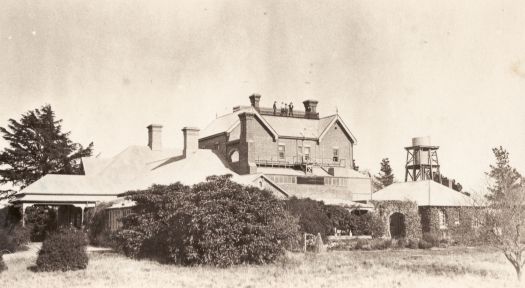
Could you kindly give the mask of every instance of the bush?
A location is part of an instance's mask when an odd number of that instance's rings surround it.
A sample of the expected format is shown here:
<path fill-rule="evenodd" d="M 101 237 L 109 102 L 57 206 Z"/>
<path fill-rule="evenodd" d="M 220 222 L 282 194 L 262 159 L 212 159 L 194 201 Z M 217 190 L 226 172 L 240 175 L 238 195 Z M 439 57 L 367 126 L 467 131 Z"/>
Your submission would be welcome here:
<path fill-rule="evenodd" d="M 90 244 L 95 246 L 110 247 L 114 247 L 115 245 L 113 240 L 111 231 L 107 227 L 107 222 L 108 216 L 105 210 L 112 205 L 109 203 L 99 203 L 92 209 L 88 215 L 86 223 L 87 223 L 86 228 L 87 233 Z"/>
<path fill-rule="evenodd" d="M 12 253 L 16 251 L 17 250 L 17 246 L 15 242 L 12 237 L 8 234 L 8 231 L 4 229 L 0 229 L 0 253 Z"/>
<path fill-rule="evenodd" d="M 369 241 L 364 239 L 358 239 L 356 243 L 355 248 L 357 250 L 371 250 L 371 246 Z"/>
<path fill-rule="evenodd" d="M 86 247 L 87 243 L 86 236 L 83 232 L 73 228 L 69 228 L 50 234 L 43 243 L 36 262 L 36 271 L 64 271 L 84 269 L 88 266 L 88 257 L 86 251 Z"/>
<path fill-rule="evenodd" d="M 18 251 L 22 249 L 30 242 L 32 227 L 32 225 L 26 225 L 24 228 L 20 225 L 16 225 L 11 231 L 11 236 L 16 245 L 17 249 L 16 250 Z"/>
<path fill-rule="evenodd" d="M 374 213 L 374 214 L 371 215 L 370 220 L 370 230 L 372 238 L 379 238 L 384 236 L 386 227 L 384 222 L 382 218 L 378 215 Z"/>
<path fill-rule="evenodd" d="M 423 240 L 431 245 L 433 246 L 431 247 L 439 247 L 440 243 L 440 237 L 437 235 L 433 233 L 424 233 L 422 239 L 423 237 Z"/>
<path fill-rule="evenodd" d="M 427 240 L 421 239 L 419 242 L 418 247 L 421 249 L 429 249 L 433 247 L 432 243 L 425 241 Z"/>
<path fill-rule="evenodd" d="M 6 270 L 8 269 L 6 264 L 5 263 L 3 259 L 3 254 L 4 253 L 0 252 L 0 273 L 1 273 Z"/>
<path fill-rule="evenodd" d="M 230 180 L 231 175 L 208 177 L 206 181 L 190 187 L 178 183 L 167 186 L 154 185 L 149 190 L 129 192 L 129 197 L 138 204 L 133 207 L 133 213 L 123 219 L 123 228 L 114 235 L 120 250 L 130 257 L 147 257 L 170 263 L 180 263 L 184 265 L 208 264 L 223 267 L 243 263 L 259 264 L 272 262 L 285 253 L 284 248 L 297 240 L 298 228 L 296 219 L 287 213 L 282 202 L 275 198 L 271 192 L 253 187 L 245 187 Z"/>
<path fill-rule="evenodd" d="M 372 250 L 385 250 L 391 247 L 392 245 L 392 240 L 390 239 L 373 239 L 370 245 Z"/>
<path fill-rule="evenodd" d="M 301 232 L 316 235 L 320 233 L 325 242 L 328 240 L 326 236 L 332 234 L 334 223 L 338 223 L 340 221 L 338 213 L 345 213 L 333 207 L 325 206 L 323 202 L 314 200 L 307 198 L 301 198 L 291 197 L 285 201 L 287 210 L 294 216 L 298 218 L 300 229 Z M 333 213 L 332 220 L 328 217 L 327 209 L 329 213 Z"/>
<path fill-rule="evenodd" d="M 405 248 L 409 245 L 409 241 L 406 241 L 408 240 L 404 238 L 400 238 L 396 240 L 396 247 L 399 248 Z"/>
<path fill-rule="evenodd" d="M 419 241 L 415 239 L 410 239 L 408 243 L 408 248 L 413 249 L 418 249 L 419 247 Z"/>
<path fill-rule="evenodd" d="M 23 250 L 25 246 L 29 242 L 30 232 L 30 228 L 18 225 L 8 229 L 0 229 L 0 253 L 4 252 L 5 253 L 13 253 L 17 251 Z"/>
<path fill-rule="evenodd" d="M 55 210 L 48 207 L 40 206 L 31 206 L 26 209 L 26 223 L 31 225 L 30 236 L 30 240 L 34 242 L 40 242 L 44 241 L 48 234 L 56 230 L 57 229 L 56 214 Z"/>

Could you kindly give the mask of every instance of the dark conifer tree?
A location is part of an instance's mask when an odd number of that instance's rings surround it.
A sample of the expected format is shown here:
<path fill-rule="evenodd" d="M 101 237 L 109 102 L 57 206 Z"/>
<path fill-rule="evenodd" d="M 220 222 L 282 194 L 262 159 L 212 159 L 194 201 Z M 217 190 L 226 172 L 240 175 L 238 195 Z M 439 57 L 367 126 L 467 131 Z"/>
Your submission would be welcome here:
<path fill-rule="evenodd" d="M 45 105 L 40 108 L 29 111 L 21 116 L 20 120 L 9 119 L 9 123 L 6 128 L 0 126 L 0 131 L 8 146 L 0 154 L 0 184 L 8 183 L 16 187 L 23 188 L 34 182 L 43 176 L 50 173 L 57 174 L 83 174 L 80 158 L 90 156 L 93 148 L 93 142 L 85 148 L 80 144 L 72 142 L 69 138 L 71 132 L 62 132 L 61 120 L 55 120 L 55 114 L 50 105 Z M 0 191 L 0 199 L 8 196 L 8 191 Z"/>
<path fill-rule="evenodd" d="M 383 188 L 388 186 L 392 184 L 394 181 L 394 176 L 393 171 L 390 165 L 389 159 L 387 158 L 383 158 L 380 164 L 381 165 L 380 172 L 378 177 L 376 177 L 379 185 Z"/>

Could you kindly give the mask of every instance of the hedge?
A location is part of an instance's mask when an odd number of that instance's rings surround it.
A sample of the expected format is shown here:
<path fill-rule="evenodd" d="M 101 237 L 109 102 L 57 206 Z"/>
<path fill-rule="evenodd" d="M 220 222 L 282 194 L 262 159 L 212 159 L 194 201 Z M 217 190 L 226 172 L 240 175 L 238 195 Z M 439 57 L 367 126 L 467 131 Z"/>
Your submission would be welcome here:
<path fill-rule="evenodd" d="M 88 266 L 88 258 L 86 250 L 87 242 L 86 235 L 81 231 L 74 228 L 67 228 L 49 235 L 43 243 L 38 255 L 36 263 L 36 271 L 64 271 L 84 269 Z"/>
<path fill-rule="evenodd" d="M 275 198 L 271 192 L 253 187 L 246 187 L 231 181 L 231 175 L 207 177 L 206 181 L 190 187 L 177 183 L 170 185 L 154 185 L 150 189 L 130 192 L 128 197 L 136 203 L 131 214 L 123 218 L 123 228 L 115 234 L 115 239 L 119 245 L 119 250 L 131 257 L 139 258 L 143 257 L 156 259 L 163 262 L 190 265 L 208 264 L 222 267 L 244 263 L 262 264 L 272 262 L 284 253 L 285 247 L 293 244 L 297 239 L 298 233 L 297 220 L 287 213 L 282 202 Z"/>

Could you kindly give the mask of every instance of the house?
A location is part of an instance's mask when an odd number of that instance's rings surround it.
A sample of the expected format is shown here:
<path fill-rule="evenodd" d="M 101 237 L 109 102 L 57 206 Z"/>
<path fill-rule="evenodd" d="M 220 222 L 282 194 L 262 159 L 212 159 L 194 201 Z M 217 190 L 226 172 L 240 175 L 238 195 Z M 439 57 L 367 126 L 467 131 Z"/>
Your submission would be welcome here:
<path fill-rule="evenodd" d="M 372 186 L 370 177 L 353 170 L 353 147 L 357 144 L 357 140 L 339 114 L 320 117 L 317 111 L 318 100 L 304 100 L 304 111 L 296 111 L 292 114 L 260 106 L 261 95 L 250 95 L 250 106 L 236 106 L 231 113 L 217 118 L 200 133 L 199 148 L 212 150 L 234 171 L 241 175 L 245 175 L 261 173 L 271 179 L 292 196 L 324 199 L 329 202 L 346 201 L 363 201 L 370 200 Z"/>
<path fill-rule="evenodd" d="M 439 147 L 430 145 L 430 137 L 419 137 L 412 140 L 412 146 L 406 147 L 407 153 L 406 173 L 405 182 L 394 183 L 372 194 L 372 202 L 376 203 L 376 207 L 382 207 L 386 211 L 385 220 L 387 228 L 387 234 L 394 238 L 401 237 L 406 237 L 406 227 L 415 225 L 408 223 L 408 219 L 420 219 L 417 225 L 421 228 L 420 232 L 433 234 L 443 238 L 449 238 L 462 225 L 468 224 L 469 226 L 473 225 L 470 213 L 476 206 L 472 198 L 465 194 L 452 189 L 452 181 L 449 182 L 449 186 L 445 186 L 433 180 L 439 174 L 439 161 L 437 161 L 437 151 Z M 412 202 L 413 205 L 405 205 Z M 466 230 L 464 226 L 460 230 Z"/>
<path fill-rule="evenodd" d="M 170 184 L 178 181 L 186 185 L 192 185 L 203 181 L 210 175 L 232 174 L 232 181 L 269 190 L 282 199 L 292 196 L 306 197 L 352 208 L 371 209 L 369 205 L 354 201 L 371 199 L 372 186 L 370 178 L 352 169 L 353 149 L 356 139 L 338 114 L 320 118 L 316 110 L 317 101 L 305 100 L 305 112 L 294 111 L 292 115 L 273 115 L 273 109 L 259 107 L 260 95 L 251 95 L 252 106 L 246 107 L 236 107 L 232 113 L 215 119 L 203 132 L 194 127 L 183 127 L 184 149 L 165 149 L 162 144 L 162 125 L 152 124 L 147 127 L 148 145 L 128 147 L 114 157 L 104 159 L 96 157 L 82 159 L 85 175 L 47 175 L 20 191 L 10 203 L 21 208 L 23 215 L 29 206 L 41 205 L 54 207 L 57 212 L 59 224 L 71 224 L 81 227 L 88 212 L 100 202 L 111 202 L 112 206 L 108 209 L 111 229 L 118 227 L 118 221 L 133 204 L 122 197 L 127 191 L 145 189 L 155 184 Z"/>

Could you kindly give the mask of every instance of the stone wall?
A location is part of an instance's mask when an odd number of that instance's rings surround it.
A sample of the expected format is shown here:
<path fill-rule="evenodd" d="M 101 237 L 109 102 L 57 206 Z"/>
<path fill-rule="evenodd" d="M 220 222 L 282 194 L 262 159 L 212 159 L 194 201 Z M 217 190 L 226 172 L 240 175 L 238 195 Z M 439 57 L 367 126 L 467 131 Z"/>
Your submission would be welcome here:
<path fill-rule="evenodd" d="M 476 208 L 470 207 L 448 207 L 427 206 L 418 208 L 421 216 L 421 224 L 423 233 L 429 233 L 441 239 L 445 239 L 460 242 L 468 243 L 475 240 L 476 232 L 474 220 L 477 214 Z"/>
<path fill-rule="evenodd" d="M 418 211 L 418 207 L 415 202 L 407 201 L 390 200 L 388 201 L 372 201 L 372 202 L 376 209 L 375 213 L 378 213 L 381 218 L 382 218 L 385 225 L 385 237 L 391 237 L 390 228 L 390 216 L 397 212 L 403 214 L 405 218 L 406 239 L 420 239 L 422 235 L 421 230 L 421 220 Z"/>

